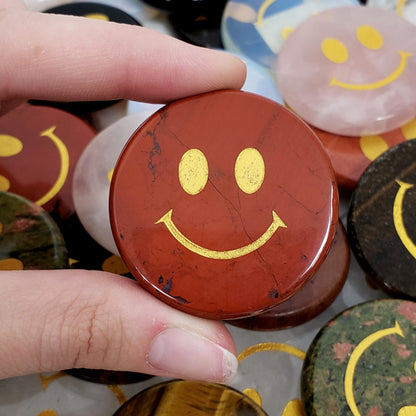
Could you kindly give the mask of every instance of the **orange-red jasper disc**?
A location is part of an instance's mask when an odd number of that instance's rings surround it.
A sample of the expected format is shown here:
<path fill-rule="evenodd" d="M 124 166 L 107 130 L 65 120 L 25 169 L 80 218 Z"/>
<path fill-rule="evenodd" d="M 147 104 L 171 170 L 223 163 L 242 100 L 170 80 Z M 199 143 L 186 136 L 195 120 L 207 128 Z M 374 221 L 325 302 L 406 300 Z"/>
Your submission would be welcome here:
<path fill-rule="evenodd" d="M 239 91 L 221 91 L 188 98 L 167 105 L 142 124 L 124 148 L 114 172 L 110 194 L 110 215 L 114 237 L 121 255 L 135 278 L 149 291 L 167 303 L 189 313 L 215 319 L 239 318 L 269 309 L 286 300 L 302 287 L 320 266 L 331 245 L 338 219 L 338 197 L 333 171 L 326 153 L 310 128 L 299 118 L 279 104 L 259 96 Z"/>

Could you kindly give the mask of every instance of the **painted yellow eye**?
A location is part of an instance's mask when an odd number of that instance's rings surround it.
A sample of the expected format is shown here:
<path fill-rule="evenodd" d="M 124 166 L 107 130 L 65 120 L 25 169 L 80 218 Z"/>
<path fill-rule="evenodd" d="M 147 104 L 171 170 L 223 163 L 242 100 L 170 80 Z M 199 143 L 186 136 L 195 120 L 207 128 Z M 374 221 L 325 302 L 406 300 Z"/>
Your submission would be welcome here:
<path fill-rule="evenodd" d="M 380 49 L 383 45 L 383 37 L 376 29 L 372 27 L 367 25 L 363 25 L 358 28 L 356 34 L 358 39 L 362 45 L 369 49 L 375 50 Z"/>
<path fill-rule="evenodd" d="M 190 149 L 183 155 L 179 164 L 179 180 L 182 187 L 188 194 L 195 195 L 201 192 L 204 188 L 208 179 L 208 163 L 204 154 L 198 149 Z"/>
<path fill-rule="evenodd" d="M 344 44 L 340 41 L 334 38 L 325 38 L 321 44 L 321 49 L 326 58 L 335 63 L 344 63 L 348 58 L 348 51 Z"/>
<path fill-rule="evenodd" d="M 3 157 L 8 157 L 16 155 L 22 151 L 23 145 L 21 141 L 15 137 L 10 135 L 0 134 L 0 156 Z"/>
<path fill-rule="evenodd" d="M 265 166 L 263 158 L 259 151 L 253 148 L 245 148 L 238 156 L 235 165 L 235 175 L 237 183 L 241 190 L 247 194 L 251 194 L 257 191 L 261 186 L 264 180 L 265 174 Z"/>

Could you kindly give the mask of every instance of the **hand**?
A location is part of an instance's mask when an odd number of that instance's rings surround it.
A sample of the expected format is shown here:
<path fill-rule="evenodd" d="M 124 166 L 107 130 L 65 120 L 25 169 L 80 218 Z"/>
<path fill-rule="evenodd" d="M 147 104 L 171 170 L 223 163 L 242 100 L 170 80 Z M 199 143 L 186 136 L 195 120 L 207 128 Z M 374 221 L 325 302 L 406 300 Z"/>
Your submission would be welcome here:
<path fill-rule="evenodd" d="M 169 307 L 145 291 L 135 281 L 105 272 L 76 270 L 34 271 L 1 271 L 0 279 L 0 378 L 76 367 L 141 372 L 164 376 L 220 382 L 228 382 L 237 372 L 236 350 L 232 337 L 223 324 L 194 317 Z M 144 28 L 75 17 L 44 14 L 26 11 L 18 0 L 0 0 L 0 49 L 2 53 L 0 64 L 0 114 L 27 99 L 67 101 L 129 99 L 139 101 L 164 102 L 216 89 L 242 87 L 245 75 L 245 66 L 239 59 L 224 53 L 196 47 Z"/>
<path fill-rule="evenodd" d="M 25 11 L 19 0 L 0 0 L 0 49 L 2 53 L 0 64 L 1 81 L 0 86 L 0 111 L 5 112 L 7 103 L 29 98 L 46 100 L 69 101 L 128 99 L 139 101 L 165 103 L 180 98 L 212 90 L 228 88 L 239 89 L 245 81 L 245 66 L 239 59 L 226 53 L 193 46 L 146 28 L 77 17 L 45 14 Z"/>

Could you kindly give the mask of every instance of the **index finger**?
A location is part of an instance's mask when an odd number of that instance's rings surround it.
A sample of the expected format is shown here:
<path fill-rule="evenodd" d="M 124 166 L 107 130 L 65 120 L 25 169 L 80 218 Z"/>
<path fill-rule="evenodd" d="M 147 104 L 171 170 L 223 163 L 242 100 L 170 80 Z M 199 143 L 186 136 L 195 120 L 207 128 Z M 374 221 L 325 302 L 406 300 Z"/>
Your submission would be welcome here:
<path fill-rule="evenodd" d="M 191 95 L 224 88 L 240 89 L 245 80 L 245 65 L 237 58 L 227 53 L 194 46 L 146 28 L 108 22 L 80 17 L 47 14 L 3 8 L 0 12 L 0 48 L 2 55 L 0 66 L 0 101 L 21 98 L 67 101 L 130 99 L 138 101 L 165 102 Z"/>

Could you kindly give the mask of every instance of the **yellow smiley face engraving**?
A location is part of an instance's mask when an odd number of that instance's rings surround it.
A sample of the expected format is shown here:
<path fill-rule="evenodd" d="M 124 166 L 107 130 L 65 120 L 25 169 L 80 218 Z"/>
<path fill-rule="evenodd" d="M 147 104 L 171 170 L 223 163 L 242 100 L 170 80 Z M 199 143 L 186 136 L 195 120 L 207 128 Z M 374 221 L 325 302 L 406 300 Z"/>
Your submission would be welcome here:
<path fill-rule="evenodd" d="M 345 89 L 360 91 L 371 90 L 381 88 L 391 83 L 401 76 L 406 68 L 408 58 L 412 56 L 412 53 L 399 50 L 400 61 L 395 69 L 388 75 L 381 79 L 371 83 L 354 84 L 339 80 L 334 76 L 328 85 L 335 86 Z M 321 44 L 321 51 L 327 59 L 336 64 L 343 64 L 348 61 L 349 55 L 347 47 L 339 40 L 335 38 L 325 38 Z M 356 31 L 356 37 L 359 43 L 365 48 L 374 51 L 381 51 L 384 44 L 383 37 L 377 29 L 369 25 L 360 25 Z"/>
<path fill-rule="evenodd" d="M 203 257 L 220 260 L 227 260 L 237 258 L 253 252 L 258 249 L 266 243 L 280 227 L 287 228 L 285 224 L 273 210 L 272 213 L 272 222 L 266 231 L 259 237 L 251 243 L 245 246 L 234 249 L 223 251 L 219 251 L 200 246 L 186 237 L 175 225 L 172 219 L 173 209 L 171 209 L 158 220 L 155 224 L 163 223 L 174 238 L 186 248 L 191 251 Z M 179 181 L 184 191 L 190 195 L 196 195 L 203 191 L 209 178 L 209 171 L 208 162 L 204 154 L 198 149 L 190 149 L 182 155 L 178 170 Z M 245 148 L 238 156 L 235 163 L 235 178 L 238 186 L 245 194 L 253 194 L 260 189 L 265 177 L 265 166 L 263 158 L 258 150 L 253 148 Z"/>
<path fill-rule="evenodd" d="M 55 145 L 59 153 L 61 164 L 59 174 L 55 182 L 48 192 L 36 201 L 35 202 L 37 205 L 42 206 L 56 196 L 63 186 L 67 178 L 69 170 L 69 153 L 64 143 L 55 133 L 56 126 L 53 126 L 39 133 L 41 137 L 48 137 Z M 23 149 L 23 144 L 19 139 L 13 136 L 2 134 L 0 134 L 0 157 L 10 157 L 19 154 Z M 0 191 L 8 191 L 10 187 L 10 183 L 9 179 L 2 175 L 0 175 Z"/>
<path fill-rule="evenodd" d="M 354 397 L 354 386 L 353 388 L 355 370 L 359 360 L 366 350 L 370 348 L 372 344 L 384 337 L 395 334 L 404 337 L 404 335 L 397 321 L 396 322 L 394 327 L 380 330 L 370 335 L 361 341 L 354 350 L 351 355 L 346 370 L 344 383 L 345 395 L 348 404 L 354 416 L 361 416 Z"/>

